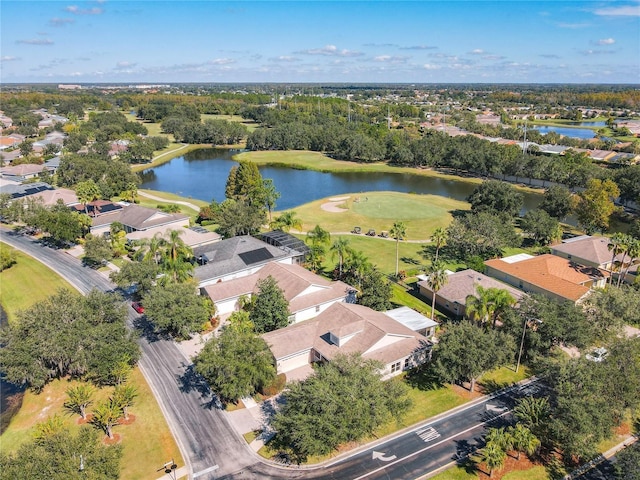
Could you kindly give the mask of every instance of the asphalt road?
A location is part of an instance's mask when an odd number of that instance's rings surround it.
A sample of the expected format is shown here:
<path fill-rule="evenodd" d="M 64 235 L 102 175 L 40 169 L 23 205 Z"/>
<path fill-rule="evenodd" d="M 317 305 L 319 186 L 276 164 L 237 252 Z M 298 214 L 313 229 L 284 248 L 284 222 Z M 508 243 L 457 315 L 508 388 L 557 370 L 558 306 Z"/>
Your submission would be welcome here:
<path fill-rule="evenodd" d="M 485 398 L 397 436 L 318 468 L 281 467 L 261 460 L 227 421 L 226 413 L 216 408 L 216 403 L 203 380 L 192 372 L 189 363 L 173 341 L 156 334 L 131 307 L 129 313 L 130 324 L 141 331 L 142 356 L 139 364 L 160 405 L 194 478 L 201 479 L 223 478 L 228 479 L 274 479 L 293 478 L 326 479 L 414 479 L 463 457 L 479 446 L 485 427 L 502 425 L 510 419 L 509 411 L 516 397 L 530 393 L 535 386 L 511 390 L 493 398 Z M 64 277 L 84 293 L 96 288 L 110 292 L 115 286 L 95 270 L 83 266 L 81 262 L 60 250 L 45 247 L 29 238 L 0 229 L 0 240 L 13 246 L 42 261 Z"/>

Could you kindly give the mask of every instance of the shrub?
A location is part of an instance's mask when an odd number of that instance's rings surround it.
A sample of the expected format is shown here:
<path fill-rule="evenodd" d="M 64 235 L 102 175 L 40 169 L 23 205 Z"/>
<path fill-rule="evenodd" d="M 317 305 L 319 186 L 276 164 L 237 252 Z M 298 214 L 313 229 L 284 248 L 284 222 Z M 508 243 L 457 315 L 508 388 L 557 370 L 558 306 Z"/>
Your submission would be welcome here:
<path fill-rule="evenodd" d="M 265 396 L 270 397 L 275 395 L 282 391 L 286 383 L 286 375 L 283 373 L 277 375 L 276 379 L 270 384 L 264 387 L 261 392 Z"/>

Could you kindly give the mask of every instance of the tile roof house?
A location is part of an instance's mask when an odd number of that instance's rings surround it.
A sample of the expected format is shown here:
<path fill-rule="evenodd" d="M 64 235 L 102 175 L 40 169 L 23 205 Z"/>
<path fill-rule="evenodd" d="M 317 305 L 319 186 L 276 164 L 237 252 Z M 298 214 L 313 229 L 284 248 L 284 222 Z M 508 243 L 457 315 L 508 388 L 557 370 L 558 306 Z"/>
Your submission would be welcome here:
<path fill-rule="evenodd" d="M 15 165 L 0 168 L 0 175 L 6 178 L 11 179 L 16 178 L 25 179 L 34 178 L 40 175 L 43 171 L 48 170 L 45 165 L 35 164 L 23 164 L 13 166 Z"/>
<path fill-rule="evenodd" d="M 290 322 L 295 323 L 315 317 L 334 303 L 347 301 L 350 292 L 355 291 L 352 287 L 340 281 L 333 282 L 313 273 L 298 265 L 270 262 L 263 266 L 255 273 L 206 286 L 201 289 L 216 305 L 218 314 L 225 315 L 239 309 L 238 299 L 243 296 L 252 297 L 258 290 L 258 282 L 270 276 L 274 278 L 289 304 Z"/>
<path fill-rule="evenodd" d="M 610 269 L 612 261 L 612 252 L 608 249 L 609 242 L 609 238 L 584 235 L 564 240 L 561 244 L 551 246 L 551 254 L 570 260 L 581 265 L 593 267 L 606 270 Z M 618 255 L 613 260 L 618 262 L 622 261 L 622 255 Z"/>
<path fill-rule="evenodd" d="M 119 222 L 123 224 L 126 233 L 138 231 L 148 231 L 153 228 L 162 227 L 166 230 L 188 227 L 189 223 L 189 216 L 182 214 L 173 214 L 133 204 L 123 204 L 102 200 L 91 202 L 87 205 L 89 214 L 92 218 L 91 234 L 105 234 L 109 232 L 111 224 L 115 222 Z M 80 212 L 84 212 L 86 206 L 82 205 L 78 205 L 74 207 Z"/>
<path fill-rule="evenodd" d="M 497 288 L 505 290 L 518 301 L 527 294 L 519 290 L 488 276 L 471 269 L 465 270 L 449 274 L 447 283 L 436 293 L 436 305 L 440 311 L 443 311 L 457 319 L 464 317 L 466 312 L 466 300 L 469 295 L 477 296 L 476 286 L 481 286 L 484 288 Z M 420 294 L 424 296 L 431 302 L 433 298 L 432 293 L 427 281 L 423 280 L 418 283 Z"/>
<path fill-rule="evenodd" d="M 485 261 L 488 275 L 494 277 L 526 292 L 542 294 L 554 300 L 567 300 L 577 303 L 590 293 L 591 288 L 604 287 L 608 273 L 593 267 L 580 266 L 570 260 L 549 254 L 540 255 L 535 257 L 525 254 Z"/>
<path fill-rule="evenodd" d="M 380 361 L 384 366 L 381 372 L 384 378 L 388 378 L 399 374 L 403 371 L 424 363 L 428 358 L 431 345 L 425 337 L 413 331 L 382 312 L 377 312 L 364 306 L 340 302 L 332 305 L 315 318 L 261 335 L 269 346 L 275 358 L 278 373 L 285 373 L 288 377 L 294 376 L 296 370 L 307 369 L 311 363 L 321 361 L 330 361 L 339 354 L 359 353 L 363 358 Z"/>
<path fill-rule="evenodd" d="M 194 255 L 199 263 L 194 272 L 195 277 L 201 287 L 228 280 L 241 277 L 255 273 L 266 264 L 272 262 L 277 262 L 289 264 L 300 263 L 305 255 L 293 249 L 274 246 L 256 238 L 247 235 L 233 237 L 208 245 L 194 248 Z"/>

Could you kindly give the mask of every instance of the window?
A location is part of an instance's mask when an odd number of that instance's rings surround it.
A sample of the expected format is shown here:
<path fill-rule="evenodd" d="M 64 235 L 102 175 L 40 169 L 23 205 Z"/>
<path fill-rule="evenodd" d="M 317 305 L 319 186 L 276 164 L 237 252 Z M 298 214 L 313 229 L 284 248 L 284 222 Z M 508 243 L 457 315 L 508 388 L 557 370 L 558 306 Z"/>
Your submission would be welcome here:
<path fill-rule="evenodd" d="M 315 308 L 316 313 L 317 312 L 320 312 L 320 307 L 318 304 Z"/>
<path fill-rule="evenodd" d="M 391 373 L 393 373 L 399 371 L 401 368 L 401 362 L 398 362 L 391 365 Z"/>
<path fill-rule="evenodd" d="M 410 359 L 408 358 L 406 358 L 404 362 L 404 370 L 406 370 L 410 368 Z"/>

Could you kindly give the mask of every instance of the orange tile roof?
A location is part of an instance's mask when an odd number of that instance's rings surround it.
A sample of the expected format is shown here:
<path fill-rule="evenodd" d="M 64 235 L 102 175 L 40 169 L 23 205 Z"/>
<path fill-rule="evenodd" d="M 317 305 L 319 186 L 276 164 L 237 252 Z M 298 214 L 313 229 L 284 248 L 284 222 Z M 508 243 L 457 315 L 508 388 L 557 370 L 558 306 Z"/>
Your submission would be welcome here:
<path fill-rule="evenodd" d="M 606 275 L 606 273 L 597 269 L 579 266 L 566 259 L 549 254 L 545 254 L 536 257 L 511 263 L 506 262 L 502 259 L 487 260 L 485 265 L 536 286 L 542 289 L 576 302 L 591 289 L 583 284 L 593 281 L 594 277 Z"/>

